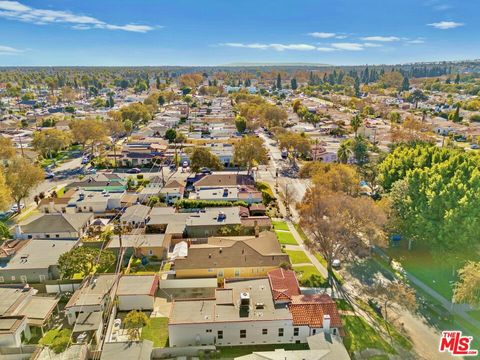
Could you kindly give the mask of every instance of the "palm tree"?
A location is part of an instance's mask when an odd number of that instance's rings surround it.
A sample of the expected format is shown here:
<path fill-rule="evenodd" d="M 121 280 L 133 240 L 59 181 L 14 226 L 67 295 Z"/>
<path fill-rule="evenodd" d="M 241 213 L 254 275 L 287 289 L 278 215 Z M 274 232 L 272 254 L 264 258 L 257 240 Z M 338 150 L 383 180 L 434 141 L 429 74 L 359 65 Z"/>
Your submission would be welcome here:
<path fill-rule="evenodd" d="M 339 148 L 337 152 L 337 157 L 339 162 L 344 164 L 348 162 L 349 159 L 352 154 L 352 152 L 350 144 L 348 141 L 345 141 L 341 143 Z"/>
<path fill-rule="evenodd" d="M 358 130 L 362 124 L 362 121 L 359 115 L 358 114 L 354 116 L 353 116 L 351 120 L 350 121 L 350 126 L 354 132 L 355 133 L 355 137 L 357 137 L 357 134 Z"/>

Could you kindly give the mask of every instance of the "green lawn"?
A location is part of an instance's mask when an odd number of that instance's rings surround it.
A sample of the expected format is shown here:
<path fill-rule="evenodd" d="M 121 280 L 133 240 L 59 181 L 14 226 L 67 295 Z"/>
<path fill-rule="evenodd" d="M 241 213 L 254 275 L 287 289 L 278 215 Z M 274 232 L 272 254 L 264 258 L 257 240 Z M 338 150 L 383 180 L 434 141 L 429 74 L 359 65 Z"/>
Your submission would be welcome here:
<path fill-rule="evenodd" d="M 309 239 L 303 230 L 300 226 L 300 225 L 295 223 L 293 224 L 295 228 L 299 234 L 302 239 L 304 243 L 308 244 L 310 241 Z"/>
<path fill-rule="evenodd" d="M 275 230 L 282 230 L 289 231 L 289 228 L 286 222 L 284 221 L 272 221 L 273 226 Z"/>
<path fill-rule="evenodd" d="M 473 318 L 479 321 L 480 321 L 480 310 L 474 310 L 476 311 L 471 311 L 467 313 Z"/>
<path fill-rule="evenodd" d="M 141 339 L 151 340 L 154 344 L 154 347 L 158 347 L 163 348 L 168 346 L 168 318 L 164 317 L 158 318 L 150 318 L 149 324 L 142 328 L 141 335 Z"/>
<path fill-rule="evenodd" d="M 409 251 L 404 247 L 392 247 L 387 250 L 389 255 L 402 264 L 405 270 L 409 272 L 446 298 L 450 300 L 453 294 L 452 286 L 457 278 L 456 272 L 462 267 L 467 260 L 480 260 L 480 255 L 470 249 L 466 250 L 461 253 L 453 254 L 432 255 L 427 249 L 415 248 Z"/>
<path fill-rule="evenodd" d="M 46 346 L 51 345 L 55 337 L 59 334 L 60 330 L 58 329 L 52 329 L 45 333 L 45 334 L 43 337 L 39 342 L 41 344 Z"/>
<path fill-rule="evenodd" d="M 292 233 L 288 231 L 278 231 L 276 230 L 275 232 L 277 236 L 278 240 L 281 244 L 288 245 L 298 245 Z"/>
<path fill-rule="evenodd" d="M 289 255 L 291 263 L 294 264 L 304 264 L 311 263 L 310 259 L 307 256 L 304 251 L 286 250 L 286 253 Z"/>
<path fill-rule="evenodd" d="M 313 264 L 312 265 L 298 266 L 294 266 L 293 269 L 296 273 L 300 285 L 304 287 L 323 287 L 327 285 L 327 281 L 320 273 Z"/>
<path fill-rule="evenodd" d="M 358 316 L 342 316 L 344 327 L 346 334 L 344 341 L 345 346 L 348 352 L 352 354 L 357 351 L 362 351 L 366 349 L 378 349 L 390 354 L 395 354 L 395 351 L 391 345 L 379 334 L 362 318 Z"/>
<path fill-rule="evenodd" d="M 218 347 L 221 353 L 221 358 L 234 358 L 250 354 L 253 352 L 266 351 L 274 351 L 275 349 L 296 350 L 307 350 L 309 349 L 307 344 L 294 344 L 288 343 L 286 344 L 275 344 L 255 345 L 233 346 L 222 347 Z"/>

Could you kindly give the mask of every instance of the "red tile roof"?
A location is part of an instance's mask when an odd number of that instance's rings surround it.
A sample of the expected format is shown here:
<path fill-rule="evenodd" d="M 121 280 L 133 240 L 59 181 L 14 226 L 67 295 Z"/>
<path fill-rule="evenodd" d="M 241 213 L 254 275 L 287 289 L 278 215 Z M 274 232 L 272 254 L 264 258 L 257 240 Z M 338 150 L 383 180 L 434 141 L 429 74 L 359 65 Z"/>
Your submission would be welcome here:
<path fill-rule="evenodd" d="M 301 294 L 298 282 L 294 271 L 290 270 L 286 270 L 281 268 L 270 271 L 268 274 L 269 281 L 273 296 L 274 301 L 283 300 L 291 300 L 292 296 Z"/>
<path fill-rule="evenodd" d="M 326 314 L 330 315 L 331 322 L 330 327 L 342 328 L 342 322 L 335 303 L 330 296 L 323 294 L 314 294 L 312 295 L 296 295 L 292 297 L 292 301 L 289 305 L 289 309 L 292 315 L 294 325 L 307 325 L 311 327 L 322 327 L 323 323 L 323 316 Z"/>

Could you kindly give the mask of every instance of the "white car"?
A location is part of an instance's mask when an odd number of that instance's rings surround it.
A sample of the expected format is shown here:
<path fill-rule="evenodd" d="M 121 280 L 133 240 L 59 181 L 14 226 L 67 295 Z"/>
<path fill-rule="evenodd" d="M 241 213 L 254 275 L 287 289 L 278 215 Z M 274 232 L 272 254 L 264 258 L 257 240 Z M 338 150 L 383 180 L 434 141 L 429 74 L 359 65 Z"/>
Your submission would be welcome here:
<path fill-rule="evenodd" d="M 336 269 L 340 268 L 341 265 L 341 261 L 338 259 L 334 259 L 332 262 L 332 267 L 334 268 L 338 268 Z"/>

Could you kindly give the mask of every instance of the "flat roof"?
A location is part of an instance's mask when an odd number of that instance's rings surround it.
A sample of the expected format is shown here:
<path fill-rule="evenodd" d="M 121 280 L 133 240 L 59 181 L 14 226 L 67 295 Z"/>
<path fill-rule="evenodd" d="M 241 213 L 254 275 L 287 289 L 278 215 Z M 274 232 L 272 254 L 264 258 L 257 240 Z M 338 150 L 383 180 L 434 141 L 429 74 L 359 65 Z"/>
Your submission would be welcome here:
<path fill-rule="evenodd" d="M 104 297 L 109 293 L 114 283 L 116 278 L 116 274 L 102 274 L 100 275 L 92 276 L 85 279 L 81 287 L 75 291 L 75 292 L 68 302 L 65 307 L 67 308 L 75 306 L 97 305 L 102 303 Z"/>
<path fill-rule="evenodd" d="M 39 326 L 43 325 L 45 321 L 49 318 L 59 302 L 60 298 L 56 298 L 39 296 L 32 296 L 28 302 L 23 307 L 18 313 L 19 314 L 26 316 L 30 325 L 35 325 Z"/>
<path fill-rule="evenodd" d="M 69 251 L 75 246 L 75 241 L 67 240 L 39 239 L 34 239 L 30 240 L 24 240 L 29 242 L 24 246 L 5 264 L 0 263 L 0 270 L 34 269 L 47 268 L 52 265 L 56 265 L 60 256 Z"/>
<path fill-rule="evenodd" d="M 153 296 L 158 287 L 158 277 L 155 275 L 125 275 L 120 278 L 116 294 L 119 296 L 124 295 L 149 295 Z"/>
<path fill-rule="evenodd" d="M 13 310 L 14 305 L 17 304 L 19 305 L 29 294 L 31 290 L 25 291 L 22 285 L 17 286 L 13 285 L 12 286 L 6 285 L 2 285 L 4 286 L 0 286 L 0 316 L 2 316 Z"/>
<path fill-rule="evenodd" d="M 122 236 L 122 247 L 161 247 L 164 240 L 165 234 L 127 234 Z M 107 248 L 120 248 L 119 235 L 113 235 L 111 240 L 107 246 Z"/>
<path fill-rule="evenodd" d="M 153 347 L 153 342 L 146 340 L 141 341 L 133 342 L 126 342 L 106 343 L 104 344 L 101 356 L 101 360 L 109 360 L 113 359 L 118 360 L 150 360 Z"/>
<path fill-rule="evenodd" d="M 183 301 L 179 300 L 173 302 L 169 321 L 169 325 L 196 323 L 233 322 L 256 321 L 283 320 L 289 320 L 293 318 L 285 305 L 277 306 L 274 304 L 268 278 L 261 279 L 245 279 L 227 282 L 226 281 L 224 289 L 216 289 L 218 299 L 209 299 L 187 300 Z M 240 307 L 240 294 L 247 293 L 250 299 L 249 311 L 243 311 Z"/>
<path fill-rule="evenodd" d="M 221 226 L 226 225 L 237 225 L 241 224 L 239 213 L 239 207 L 220 207 L 216 208 L 208 208 L 203 211 L 196 213 L 191 214 L 189 218 L 186 221 L 186 225 L 189 226 L 217 225 Z M 224 217 L 223 219 L 218 215 L 223 212 Z"/>

